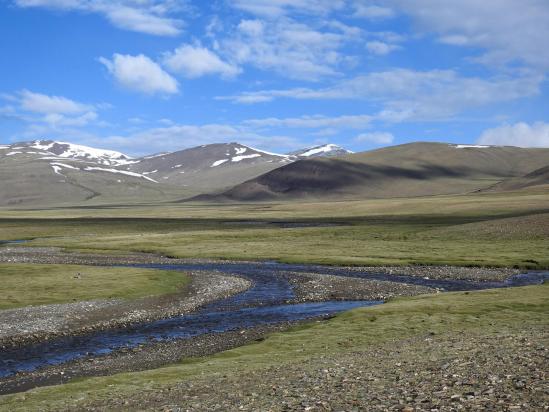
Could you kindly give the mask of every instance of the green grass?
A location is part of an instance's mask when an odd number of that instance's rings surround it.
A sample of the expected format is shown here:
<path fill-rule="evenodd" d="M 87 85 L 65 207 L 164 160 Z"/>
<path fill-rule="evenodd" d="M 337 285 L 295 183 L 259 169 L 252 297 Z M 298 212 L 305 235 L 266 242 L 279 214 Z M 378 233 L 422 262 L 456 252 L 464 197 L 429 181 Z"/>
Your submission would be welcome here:
<path fill-rule="evenodd" d="M 335 357 L 342 353 L 362 351 L 370 345 L 416 336 L 446 334 L 458 334 L 462 331 L 479 331 L 485 334 L 517 330 L 527 327 L 546 328 L 549 311 L 549 284 L 539 286 L 471 292 L 452 293 L 395 299 L 384 305 L 354 310 L 340 315 L 330 321 L 314 323 L 295 328 L 288 332 L 273 334 L 264 341 L 238 348 L 209 357 L 198 359 L 159 369 L 97 378 L 88 378 L 61 386 L 40 388 L 24 394 L 11 395 L 0 398 L 1 410 L 56 410 L 68 407 L 78 410 L 78 405 L 95 400 L 110 398 L 131 397 L 133 393 L 153 392 L 183 380 L 192 380 L 195 376 L 204 379 L 214 379 L 219 374 L 224 374 L 230 370 L 234 377 L 274 365 L 298 364 L 316 356 L 321 352 L 324 356 Z"/>
<path fill-rule="evenodd" d="M 68 265 L 4 264 L 0 264 L 0 310 L 33 305 L 60 303 L 98 299 L 120 298 L 125 299 L 133 299 L 145 296 L 159 295 L 177 292 L 188 284 L 189 278 L 180 272 L 135 268 L 114 268 Z M 80 272 L 79 278 L 74 277 Z"/>
<path fill-rule="evenodd" d="M 38 238 L 29 245 L 65 247 L 70 250 L 83 250 L 104 253 L 121 253 L 125 251 L 152 252 L 170 256 L 188 258 L 214 258 L 354 265 L 416 265 L 511 266 L 523 268 L 549 268 L 549 192 L 508 194 L 486 194 L 345 202 L 220 205 L 171 205 L 152 207 L 108 207 L 92 209 L 69 209 L 20 212 L 16 218 L 10 211 L 0 211 L 0 232 L 11 239 Z"/>

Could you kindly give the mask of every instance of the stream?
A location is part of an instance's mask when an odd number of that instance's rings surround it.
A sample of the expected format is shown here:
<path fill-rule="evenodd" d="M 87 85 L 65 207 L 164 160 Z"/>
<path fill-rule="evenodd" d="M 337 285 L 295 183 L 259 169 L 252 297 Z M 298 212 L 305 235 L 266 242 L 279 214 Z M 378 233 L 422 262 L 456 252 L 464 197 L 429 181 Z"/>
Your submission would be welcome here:
<path fill-rule="evenodd" d="M 514 276 L 503 282 L 481 282 L 462 280 L 445 280 L 431 279 L 414 276 L 375 274 L 334 267 L 286 264 L 270 262 L 258 263 L 195 263 L 172 265 L 165 264 L 131 265 L 137 267 L 181 271 L 217 271 L 225 274 L 245 277 L 252 282 L 252 287 L 246 291 L 206 305 L 193 313 L 121 329 L 96 332 L 82 336 L 60 338 L 15 349 L 3 350 L 0 354 L 0 378 L 5 378 L 20 372 L 34 371 L 43 367 L 65 363 L 79 358 L 104 355 L 113 351 L 149 343 L 189 338 L 211 333 L 220 333 L 263 325 L 297 321 L 333 315 L 346 310 L 384 303 L 380 301 L 331 301 L 310 303 L 287 304 L 294 296 L 291 284 L 279 273 L 284 272 L 303 272 L 391 281 L 426 286 L 444 291 L 458 291 L 539 284 L 549 279 L 549 272 L 531 272 Z"/>

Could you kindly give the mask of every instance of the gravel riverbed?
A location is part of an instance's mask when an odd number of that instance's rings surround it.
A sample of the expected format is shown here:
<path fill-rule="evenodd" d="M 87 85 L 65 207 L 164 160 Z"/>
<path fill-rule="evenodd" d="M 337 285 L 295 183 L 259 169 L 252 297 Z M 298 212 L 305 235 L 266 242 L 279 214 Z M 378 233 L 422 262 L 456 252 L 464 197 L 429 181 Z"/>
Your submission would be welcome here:
<path fill-rule="evenodd" d="M 413 296 L 421 294 L 436 293 L 437 290 L 429 287 L 399 283 L 395 282 L 366 279 L 311 273 L 289 272 L 283 272 L 282 276 L 286 277 L 292 285 L 297 302 L 335 300 L 385 300 L 397 296 Z"/>
<path fill-rule="evenodd" d="M 208 303 L 234 295 L 249 288 L 251 284 L 247 279 L 208 272 L 190 272 L 191 284 L 180 293 L 154 297 L 149 297 L 129 301 L 119 300 L 103 300 L 62 304 L 45 305 L 0 311 L 0 348 L 8 348 L 69 335 L 79 335 L 101 330 L 127 327 L 131 325 L 175 316 L 191 312 Z"/>

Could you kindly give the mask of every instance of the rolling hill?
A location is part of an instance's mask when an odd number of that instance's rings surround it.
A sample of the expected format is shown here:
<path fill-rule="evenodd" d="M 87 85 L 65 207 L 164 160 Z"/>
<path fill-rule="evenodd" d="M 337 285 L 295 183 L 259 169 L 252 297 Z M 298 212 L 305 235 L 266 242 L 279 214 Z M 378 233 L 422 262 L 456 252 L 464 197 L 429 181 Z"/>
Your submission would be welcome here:
<path fill-rule="evenodd" d="M 545 166 L 523 176 L 511 178 L 501 182 L 487 189 L 487 191 L 513 191 L 522 190 L 539 186 L 549 186 L 549 166 Z"/>
<path fill-rule="evenodd" d="M 245 182 L 219 195 L 211 196 L 199 196 L 193 200 L 234 201 L 269 201 L 273 200 L 337 198 L 381 198 L 438 195 L 472 192 L 492 186 L 507 180 L 527 175 L 547 165 L 549 161 L 549 149 L 527 149 L 512 147 L 499 147 L 420 142 L 391 147 L 334 158 L 317 158 L 297 161 Z"/>

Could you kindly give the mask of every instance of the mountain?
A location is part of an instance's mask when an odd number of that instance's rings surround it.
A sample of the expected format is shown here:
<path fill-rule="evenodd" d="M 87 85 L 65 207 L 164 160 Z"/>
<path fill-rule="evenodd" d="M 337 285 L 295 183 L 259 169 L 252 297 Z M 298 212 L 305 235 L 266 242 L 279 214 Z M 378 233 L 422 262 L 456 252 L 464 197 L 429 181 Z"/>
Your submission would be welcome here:
<path fill-rule="evenodd" d="M 136 161 L 121 153 L 62 142 L 46 141 L 33 141 L 0 146 L 0 205 L 36 205 L 69 204 L 85 202 L 121 201 L 151 199 L 169 199 L 170 188 L 160 187 L 157 182 L 145 175 L 121 169 L 121 167 Z M 171 190 L 171 197 L 175 197 L 180 190 Z"/>
<path fill-rule="evenodd" d="M 312 147 L 289 153 L 290 156 L 295 156 L 299 158 L 327 157 L 334 157 L 354 153 L 334 144 L 327 144 L 324 145 Z"/>
<path fill-rule="evenodd" d="M 489 187 L 506 180 L 523 176 L 547 165 L 549 161 L 549 149 L 525 149 L 513 147 L 499 147 L 420 142 L 385 148 L 367 152 L 352 154 L 336 158 L 315 158 L 297 161 L 245 182 L 217 196 L 200 196 L 195 200 L 234 201 L 257 201 L 284 200 L 306 198 L 314 199 L 335 198 L 381 198 L 466 193 Z"/>
<path fill-rule="evenodd" d="M 62 158 L 89 161 L 105 165 L 119 165 L 131 163 L 131 158 L 119 152 L 94 148 L 70 143 L 47 140 L 39 140 L 31 142 L 25 142 L 17 144 L 12 147 L 13 151 L 22 151 L 28 153 L 33 153 L 33 150 L 37 150 L 35 154 L 49 155 L 52 154 L 59 158 Z"/>
<path fill-rule="evenodd" d="M 291 156 L 272 153 L 252 148 L 238 143 L 228 143 L 204 145 L 179 151 L 141 158 L 125 166 L 125 170 L 141 174 L 161 182 L 183 187 L 191 187 L 197 190 L 215 191 L 228 188 L 263 174 L 293 161 Z"/>
<path fill-rule="evenodd" d="M 270 171 L 295 160 L 292 156 L 274 154 L 235 143 L 205 145 L 171 153 L 165 153 L 139 158 L 132 158 L 122 153 L 63 142 L 47 140 L 38 140 L 0 146 L 0 205 L 48 205 L 84 203 L 163 201 L 177 199 L 207 192 L 221 191 Z"/>

